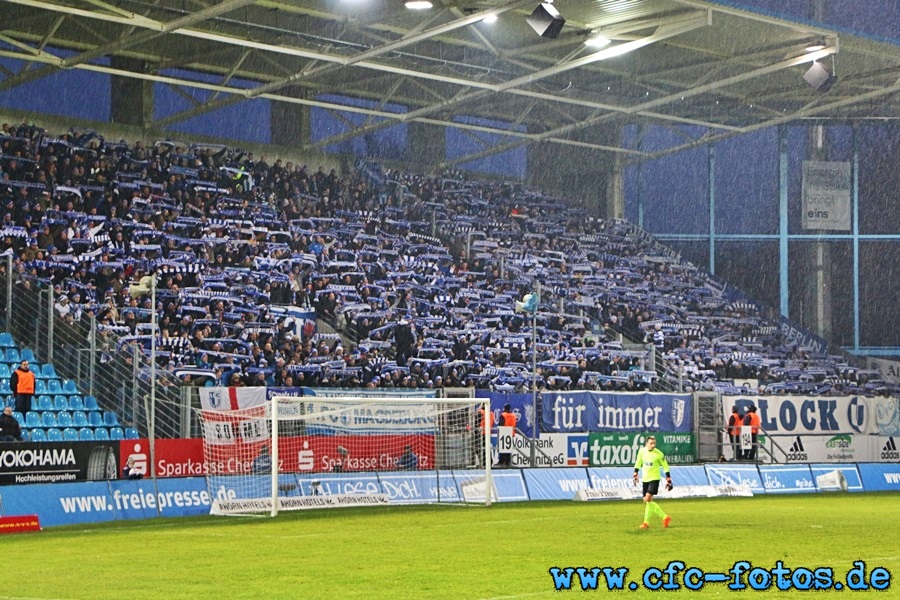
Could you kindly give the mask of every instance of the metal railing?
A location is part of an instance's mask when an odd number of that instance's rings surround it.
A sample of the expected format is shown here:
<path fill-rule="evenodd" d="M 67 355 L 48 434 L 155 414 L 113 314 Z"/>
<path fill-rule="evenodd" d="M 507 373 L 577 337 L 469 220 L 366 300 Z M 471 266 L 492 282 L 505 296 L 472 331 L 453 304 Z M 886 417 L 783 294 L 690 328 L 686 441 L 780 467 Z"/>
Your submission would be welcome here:
<path fill-rule="evenodd" d="M 122 343 L 121 335 L 99 326 L 96 307 L 69 299 L 65 299 L 50 281 L 23 273 L 14 273 L 12 256 L 7 254 L 1 262 L 0 305 L 3 309 L 0 318 L 0 330 L 10 333 L 19 351 L 30 349 L 37 365 L 52 364 L 59 380 L 73 380 L 80 395 L 95 396 L 102 410 L 115 412 L 123 427 L 134 427 L 143 438 L 149 435 L 149 415 L 155 415 L 155 438 L 169 438 L 189 436 L 193 428 L 190 419 L 190 402 L 195 395 L 169 372 L 157 369 L 156 394 L 151 394 L 150 375 L 150 356 L 133 343 Z M 7 363 L 17 355 L 10 353 L 3 357 Z"/>

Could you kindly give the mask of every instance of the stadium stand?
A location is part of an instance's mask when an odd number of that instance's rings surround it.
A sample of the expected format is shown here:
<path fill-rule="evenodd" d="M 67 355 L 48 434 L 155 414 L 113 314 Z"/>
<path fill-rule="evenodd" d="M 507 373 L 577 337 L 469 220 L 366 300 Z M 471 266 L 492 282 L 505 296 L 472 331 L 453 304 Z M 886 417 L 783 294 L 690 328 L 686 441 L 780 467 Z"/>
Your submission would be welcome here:
<path fill-rule="evenodd" d="M 689 263 L 629 222 L 597 220 L 578 208 L 517 184 L 469 182 L 453 172 L 437 178 L 387 170 L 364 162 L 347 178 L 278 160 L 271 165 L 234 149 L 161 140 L 149 147 L 107 141 L 94 132 L 69 131 L 56 137 L 37 127 L 4 125 L 0 135 L 0 201 L 5 207 L 1 250 L 16 256 L 21 294 L 35 285 L 53 287 L 60 327 L 85 334 L 86 314 L 97 317 L 99 346 L 110 349 L 111 364 L 127 361 L 135 349 L 148 352 L 151 298 L 128 293 L 146 274 L 158 274 L 159 368 L 187 385 L 258 385 L 330 387 L 424 388 L 466 386 L 503 391 L 527 391 L 531 384 L 531 318 L 514 312 L 514 305 L 540 281 L 542 302 L 537 317 L 538 385 L 543 389 L 645 390 L 650 389 L 742 389 L 735 382 L 755 378 L 765 394 L 897 394 L 899 389 L 852 365 L 847 357 L 804 345 L 788 334 L 776 314 Z M 128 435 L 100 394 L 84 397 L 90 425 L 117 440 Z M 78 386 L 47 362 L 38 370 L 47 394 L 68 396 L 66 410 L 77 411 Z M 318 332 L 271 308 L 288 305 L 309 310 L 334 333 Z M 15 330 L 0 335 L 8 368 L 22 355 L 14 341 L 28 336 Z M 28 427 L 41 425 L 28 412 Z"/>

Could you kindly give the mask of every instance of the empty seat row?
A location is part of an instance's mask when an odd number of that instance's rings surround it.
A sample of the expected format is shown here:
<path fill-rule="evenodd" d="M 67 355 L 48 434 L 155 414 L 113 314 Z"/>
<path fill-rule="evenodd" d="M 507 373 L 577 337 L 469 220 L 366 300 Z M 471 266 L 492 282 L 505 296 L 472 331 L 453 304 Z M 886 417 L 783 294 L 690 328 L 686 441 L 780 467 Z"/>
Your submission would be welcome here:
<path fill-rule="evenodd" d="M 30 350 L 23 350 L 23 355 L 19 355 L 18 350 L 5 350 L 0 349 L 0 377 L 6 377 L 10 376 L 12 372 L 18 368 L 22 360 L 28 360 L 30 364 L 30 370 L 34 372 L 36 379 L 49 379 L 58 377 L 53 364 L 39 364 L 34 357 Z"/>
<path fill-rule="evenodd" d="M 34 442 L 85 441 L 100 441 L 134 439 L 138 439 L 139 435 L 136 429 L 132 427 L 109 427 L 83 427 L 79 428 L 67 427 L 62 429 L 54 427 L 45 429 L 39 428 L 31 429 L 26 432 L 24 437 Z"/>
<path fill-rule="evenodd" d="M 31 362 L 36 360 L 34 353 L 31 349 L 27 348 L 20 350 L 15 347 L 0 347 L 0 362 L 17 365 L 23 360 L 27 360 Z"/>
<path fill-rule="evenodd" d="M 14 412 L 15 417 L 22 426 L 30 428 L 43 428 L 76 426 L 111 427 L 120 425 L 115 412 L 107 411 L 93 411 L 89 412 L 79 411 L 70 412 L 66 411 L 48 411 L 42 412 L 30 411 L 23 416 L 20 412 Z"/>
<path fill-rule="evenodd" d="M 31 400 L 31 410 L 36 411 L 52 411 L 50 410 L 62 411 L 66 410 L 73 411 L 79 410 L 92 411 L 99 411 L 100 409 L 97 399 L 93 396 L 86 396 L 82 398 L 79 394 L 69 396 L 63 395 L 57 395 L 53 397 L 47 396 L 34 396 Z M 8 406 L 15 409 L 15 398 L 12 396 L 0 396 L 0 407 Z"/>

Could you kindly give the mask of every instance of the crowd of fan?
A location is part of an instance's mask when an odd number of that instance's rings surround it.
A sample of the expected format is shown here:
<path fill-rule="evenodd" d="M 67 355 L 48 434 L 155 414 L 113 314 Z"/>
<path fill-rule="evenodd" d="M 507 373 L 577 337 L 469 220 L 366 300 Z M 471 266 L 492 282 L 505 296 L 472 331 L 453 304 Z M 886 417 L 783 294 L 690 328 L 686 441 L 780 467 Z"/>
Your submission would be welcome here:
<path fill-rule="evenodd" d="M 18 291 L 53 287 L 59 324 L 82 333 L 93 315 L 101 342 L 114 357 L 128 357 L 134 348 L 149 351 L 152 295 L 132 290 L 144 276 L 155 272 L 160 367 L 189 384 L 414 388 L 473 386 L 502 391 L 528 391 L 535 372 L 540 388 L 623 390 L 740 388 L 741 381 L 759 381 L 759 390 L 771 393 L 897 393 L 841 359 L 809 346 L 738 293 L 684 261 L 628 222 L 594 220 L 584 211 L 516 184 L 470 182 L 454 174 L 436 178 L 383 171 L 368 163 L 344 176 L 222 147 L 161 141 L 151 146 L 108 141 L 93 132 L 71 131 L 55 138 L 36 126 L 3 126 L 0 136 L 0 204 L 4 208 L 0 251 L 12 254 Z M 536 313 L 516 312 L 515 305 L 540 286 L 541 303 Z"/>

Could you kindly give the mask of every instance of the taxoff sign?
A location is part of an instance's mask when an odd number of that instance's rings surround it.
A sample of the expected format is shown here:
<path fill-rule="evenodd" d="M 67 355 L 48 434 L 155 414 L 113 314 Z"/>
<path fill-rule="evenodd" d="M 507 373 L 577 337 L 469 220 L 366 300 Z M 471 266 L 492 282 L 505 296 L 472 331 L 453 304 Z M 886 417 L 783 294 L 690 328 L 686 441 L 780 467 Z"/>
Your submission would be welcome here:
<path fill-rule="evenodd" d="M 644 446 L 651 433 L 590 433 L 588 441 L 588 457 L 590 466 L 634 466 L 639 449 Z M 655 433 L 651 434 L 656 438 L 657 446 L 666 456 L 667 460 L 671 464 L 689 464 L 695 462 L 694 435 L 690 433 Z"/>

